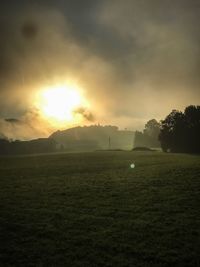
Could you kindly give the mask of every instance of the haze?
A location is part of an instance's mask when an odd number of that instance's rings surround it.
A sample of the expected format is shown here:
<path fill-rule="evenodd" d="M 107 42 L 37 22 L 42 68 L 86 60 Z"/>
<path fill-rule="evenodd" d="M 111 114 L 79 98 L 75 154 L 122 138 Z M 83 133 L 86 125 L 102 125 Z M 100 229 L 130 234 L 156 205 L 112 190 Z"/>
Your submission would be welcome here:
<path fill-rule="evenodd" d="M 186 106 L 192 104 L 197 105 L 200 101 L 200 78 L 199 74 L 200 62 L 200 34 L 199 30 L 200 16 L 200 2 L 196 0 L 191 1 L 181 0 L 168 1 L 152 0 L 122 0 L 48 1 L 28 1 L 18 0 L 0 4 L 0 32 L 1 36 L 0 49 L 0 134 L 9 138 L 29 139 L 36 137 L 47 136 L 55 130 L 55 125 L 47 118 L 43 117 L 35 102 L 37 94 L 45 88 L 50 88 L 68 83 L 75 85 L 84 95 L 84 99 L 90 104 L 86 107 L 82 102 L 72 111 L 82 119 L 78 121 L 67 121 L 61 125 L 56 125 L 56 128 L 66 128 L 76 125 L 87 125 L 95 123 L 110 124 L 134 130 L 143 128 L 145 122 L 152 118 L 159 120 L 164 118 L 172 109 L 182 109 Z"/>

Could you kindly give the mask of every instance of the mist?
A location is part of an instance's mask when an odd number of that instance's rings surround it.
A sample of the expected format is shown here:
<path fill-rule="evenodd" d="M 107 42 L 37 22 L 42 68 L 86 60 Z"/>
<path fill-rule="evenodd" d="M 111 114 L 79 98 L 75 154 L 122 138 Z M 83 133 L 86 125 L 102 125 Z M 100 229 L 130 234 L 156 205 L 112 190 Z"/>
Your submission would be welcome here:
<path fill-rule="evenodd" d="M 200 35 L 198 28 L 199 23 L 200 5 L 198 1 L 192 1 L 176 0 L 172 2 L 164 1 L 125 1 L 120 0 L 110 1 L 64 1 L 58 1 L 23 1 L 13 2 L 13 6 L 0 3 L 0 32 L 1 36 L 0 51 L 0 133 L 8 138 L 25 140 L 36 137 L 47 136 L 56 129 L 51 124 L 41 118 L 39 112 L 35 110 L 34 99 L 35 95 L 41 88 L 68 81 L 72 81 L 82 88 L 87 99 L 90 103 L 90 110 L 86 110 L 82 106 L 77 112 L 83 115 L 82 125 L 96 123 L 117 125 L 121 128 L 142 129 L 146 121 L 152 118 L 159 120 L 163 118 L 173 109 L 181 109 L 190 104 L 199 104 L 200 98 L 200 92 L 199 63 L 200 53 L 199 49 Z M 16 122 L 6 121 L 7 118 L 15 118 Z M 66 128 L 71 126 L 66 124 Z"/>

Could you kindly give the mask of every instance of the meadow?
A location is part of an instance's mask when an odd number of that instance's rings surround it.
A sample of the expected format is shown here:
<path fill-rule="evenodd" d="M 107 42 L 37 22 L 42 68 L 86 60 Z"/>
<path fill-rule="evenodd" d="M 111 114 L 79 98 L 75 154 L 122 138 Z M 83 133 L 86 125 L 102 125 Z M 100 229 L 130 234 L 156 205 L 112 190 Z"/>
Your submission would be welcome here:
<path fill-rule="evenodd" d="M 173 154 L 158 152 L 145 152 L 104 151 L 100 152 L 57 154 L 10 157 L 0 157 L 0 266 L 85 266 L 139 266 L 143 267 L 148 266 L 200 266 L 200 155 Z M 135 163 L 135 168 L 130 168 L 131 163 Z"/>

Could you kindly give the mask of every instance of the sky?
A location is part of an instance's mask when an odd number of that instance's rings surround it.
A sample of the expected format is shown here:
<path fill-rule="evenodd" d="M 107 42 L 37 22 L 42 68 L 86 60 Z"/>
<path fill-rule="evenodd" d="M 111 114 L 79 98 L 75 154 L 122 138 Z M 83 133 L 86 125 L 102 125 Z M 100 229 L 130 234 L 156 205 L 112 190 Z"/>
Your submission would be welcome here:
<path fill-rule="evenodd" d="M 143 128 L 147 120 L 154 118 L 158 120 L 163 119 L 174 109 L 182 110 L 188 105 L 192 104 L 196 105 L 200 104 L 200 33 L 199 29 L 200 21 L 200 0 L 84 0 L 42 0 L 26 0 L 8 1 L 0 2 L 0 131 L 0 136 L 16 139 L 29 139 L 37 137 L 47 136 L 59 126 L 53 126 L 51 122 L 42 117 L 35 102 L 35 96 L 41 89 L 63 83 L 67 81 L 74 84 L 83 90 L 84 96 L 90 104 L 86 111 L 84 107 L 80 107 L 78 112 L 83 113 L 81 125 L 87 125 L 96 123 L 113 125 L 134 130 Z M 66 123 L 63 127 L 67 128 L 76 125 Z"/>

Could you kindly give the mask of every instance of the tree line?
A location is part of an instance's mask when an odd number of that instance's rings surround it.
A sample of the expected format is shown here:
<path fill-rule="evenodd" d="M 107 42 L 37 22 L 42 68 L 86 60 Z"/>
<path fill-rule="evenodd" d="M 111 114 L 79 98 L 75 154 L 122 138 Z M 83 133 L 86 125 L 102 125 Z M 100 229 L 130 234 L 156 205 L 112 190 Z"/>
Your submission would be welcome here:
<path fill-rule="evenodd" d="M 191 105 L 185 108 L 184 112 L 176 110 L 172 110 L 172 112 L 167 115 L 165 119 L 158 122 L 154 119 L 150 120 L 147 122 L 143 131 L 136 131 L 135 135 L 135 139 L 134 146 L 137 147 L 145 146 L 146 147 L 161 147 L 164 152 L 168 152 L 199 153 L 200 151 L 200 106 Z"/>
<path fill-rule="evenodd" d="M 28 141 L 22 141 L 18 140 L 12 141 L 4 139 L 0 139 L 0 155 L 6 155 L 25 154 L 44 153 L 55 152 L 56 150 L 56 143 L 53 139 L 47 138 L 41 138 L 37 139 Z"/>
<path fill-rule="evenodd" d="M 200 153 L 200 106 L 189 105 L 183 112 L 174 109 L 165 119 L 158 122 L 154 119 L 150 120 L 146 123 L 143 132 L 137 131 L 135 133 L 134 147 L 145 147 L 154 148 L 161 147 L 164 152 L 194 153 Z M 59 140 L 54 140 L 53 135 L 48 138 L 43 138 L 27 141 L 11 141 L 4 138 L 0 138 L 0 155 L 37 153 L 52 152 L 56 151 Z M 90 134 L 87 139 L 84 131 L 83 136 L 87 141 L 91 141 L 94 136 L 98 135 L 98 131 L 95 129 L 101 129 L 109 130 L 107 135 L 112 137 L 118 128 L 109 126 L 105 127 L 93 126 L 82 130 L 88 130 Z M 70 138 L 69 143 L 76 144 L 79 148 L 81 143 L 74 140 L 74 142 Z M 123 135 L 119 135 L 120 140 L 126 137 Z M 62 138 L 66 139 L 65 133 Z M 59 133 L 57 131 L 54 135 Z"/>
<path fill-rule="evenodd" d="M 137 131 L 135 132 L 134 147 L 147 147 L 156 148 L 160 147 L 159 135 L 160 133 L 160 124 L 157 120 L 153 119 L 150 119 L 145 125 L 145 127 L 143 131 Z"/>
<path fill-rule="evenodd" d="M 159 139 L 161 146 L 162 150 L 166 152 L 173 152 L 196 153 L 200 153 L 200 106 L 191 105 L 185 108 L 184 112 L 179 111 L 174 109 L 165 119 L 161 121 Z"/>

